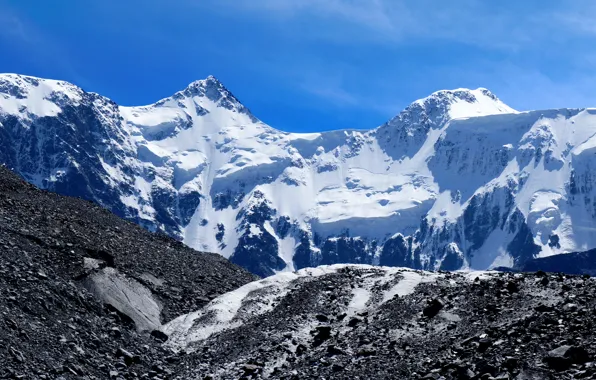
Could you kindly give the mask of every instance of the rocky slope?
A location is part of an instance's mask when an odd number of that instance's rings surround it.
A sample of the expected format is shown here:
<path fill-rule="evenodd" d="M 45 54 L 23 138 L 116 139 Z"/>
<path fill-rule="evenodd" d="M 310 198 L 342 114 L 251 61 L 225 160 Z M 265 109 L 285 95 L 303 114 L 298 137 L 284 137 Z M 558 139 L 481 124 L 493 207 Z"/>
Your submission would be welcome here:
<path fill-rule="evenodd" d="M 171 337 L 165 345 L 185 355 L 177 373 L 178 378 L 233 379 L 301 379 L 314 378 L 337 379 L 577 379 L 596 377 L 594 319 L 596 315 L 596 281 L 592 278 L 545 274 L 520 274 L 489 272 L 452 273 L 448 272 L 434 273 L 395 268 L 354 265 L 336 265 L 304 269 L 295 274 L 284 273 L 250 284 L 217 298 L 201 310 L 177 318 L 162 328 Z"/>
<path fill-rule="evenodd" d="M 254 276 L 216 254 L 201 254 L 164 235 L 153 234 L 132 223 L 123 220 L 90 202 L 61 196 L 40 190 L 25 182 L 7 169 L 0 166 L 0 378 L 49 379 L 75 379 L 138 378 L 142 376 L 163 377 L 170 371 L 168 361 L 177 361 L 170 351 L 160 346 L 165 336 L 157 331 L 162 324 L 183 313 L 194 311 L 219 295 L 254 280 Z"/>
<path fill-rule="evenodd" d="M 441 91 L 415 102 L 386 124 L 372 130 L 297 134 L 281 132 L 261 122 L 214 77 L 192 83 L 187 88 L 150 106 L 122 108 L 109 99 L 64 82 L 8 74 L 0 76 L 0 160 L 32 183 L 46 189 L 91 200 L 151 230 L 161 230 L 197 249 L 218 253 L 262 276 L 321 264 L 354 263 L 448 270 L 462 268 L 485 269 L 495 266 L 521 267 L 527 259 L 596 248 L 593 230 L 596 214 L 596 200 L 593 174 L 596 127 L 594 109 L 567 109 L 525 112 L 514 111 L 486 89 Z"/>

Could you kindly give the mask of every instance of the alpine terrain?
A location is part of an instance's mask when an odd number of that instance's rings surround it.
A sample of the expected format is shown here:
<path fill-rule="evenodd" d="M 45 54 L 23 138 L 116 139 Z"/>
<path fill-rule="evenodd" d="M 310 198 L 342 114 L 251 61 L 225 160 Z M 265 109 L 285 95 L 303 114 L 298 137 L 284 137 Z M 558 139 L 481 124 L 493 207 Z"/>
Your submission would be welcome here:
<path fill-rule="evenodd" d="M 200 251 L 217 252 L 261 277 L 321 265 L 350 263 L 408 267 L 427 270 L 484 269 L 502 266 L 521 268 L 526 261 L 556 254 L 595 249 L 596 184 L 596 109 L 565 109 L 523 112 L 514 111 L 486 89 L 441 91 L 415 102 L 382 126 L 369 130 L 337 130 L 320 133 L 301 134 L 281 132 L 261 122 L 213 76 L 193 83 L 183 90 L 148 107 L 126 107 L 66 82 L 9 74 L 0 75 L 0 161 L 40 188 L 93 201 L 152 231 L 162 231 Z"/>
<path fill-rule="evenodd" d="M 89 202 L 37 189 L 6 169 L 0 166 L 0 379 L 152 379 L 159 380 L 224 379 L 481 379 L 588 379 L 596 377 L 595 354 L 596 281 L 588 276 L 471 271 L 465 272 L 428 272 L 412 269 L 356 264 L 340 264 L 280 273 L 255 282 L 255 277 L 219 255 L 198 253 L 169 237 L 147 231 Z"/>

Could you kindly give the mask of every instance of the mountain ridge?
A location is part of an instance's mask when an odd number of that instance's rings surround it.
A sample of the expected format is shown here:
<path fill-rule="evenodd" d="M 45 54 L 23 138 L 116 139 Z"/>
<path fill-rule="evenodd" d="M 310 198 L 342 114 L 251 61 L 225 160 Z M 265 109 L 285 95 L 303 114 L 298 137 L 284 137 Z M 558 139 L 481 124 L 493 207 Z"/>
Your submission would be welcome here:
<path fill-rule="evenodd" d="M 223 84 L 213 77 L 193 82 L 187 88 L 148 106 L 126 107 L 63 82 L 0 76 L 0 147 L 0 160 L 40 187 L 89 199 L 151 230 L 164 231 L 198 250 L 218 252 L 261 276 L 323 264 L 348 263 L 393 265 L 429 269 L 488 268 L 492 266 L 514 266 L 536 256 L 586 250 L 596 246 L 586 229 L 594 223 L 594 213 L 590 154 L 595 133 L 592 109 L 568 109 L 521 112 L 511 109 L 487 89 L 439 91 L 415 102 L 385 124 L 369 130 L 344 130 L 299 134 L 279 131 L 258 120 Z M 586 213 L 580 202 L 589 206 Z"/>
<path fill-rule="evenodd" d="M 170 96 L 159 99 L 152 103 L 140 105 L 121 105 L 122 108 L 145 108 L 160 105 L 170 99 L 182 96 L 186 92 L 191 92 L 193 89 L 214 86 L 219 88 L 224 97 L 229 97 L 240 104 L 243 107 L 252 115 L 249 109 L 214 75 L 209 75 L 204 79 L 198 79 L 191 82 L 183 89 L 176 92 Z M 444 97 L 450 95 L 456 97 L 459 93 L 460 101 L 471 95 L 482 93 L 488 97 L 502 103 L 498 97 L 487 88 L 481 87 L 475 89 L 462 87 L 462 88 L 436 90 L 427 96 L 413 101 L 404 109 L 404 111 L 416 104 L 423 104 L 427 101 L 439 97 Z M 94 91 L 88 91 L 68 81 L 49 79 L 28 75 L 13 73 L 0 73 L 0 79 L 5 78 L 10 78 L 14 80 L 24 79 L 27 82 L 45 82 L 71 89 L 97 95 L 109 100 L 110 99 Z M 290 132 L 273 127 L 269 127 L 281 133 L 288 133 L 298 135 L 305 135 L 341 131 L 358 131 L 362 132 L 371 131 L 389 123 L 391 119 L 389 121 L 376 127 L 368 128 L 362 128 L 334 129 L 311 132 Z M 504 108 L 507 112 L 516 113 L 517 111 L 503 104 Z M 474 117 L 472 116 L 461 116 L 464 117 Z M 469 96 L 462 95 L 467 93 Z M 392 119 L 400 115 L 398 114 Z"/>

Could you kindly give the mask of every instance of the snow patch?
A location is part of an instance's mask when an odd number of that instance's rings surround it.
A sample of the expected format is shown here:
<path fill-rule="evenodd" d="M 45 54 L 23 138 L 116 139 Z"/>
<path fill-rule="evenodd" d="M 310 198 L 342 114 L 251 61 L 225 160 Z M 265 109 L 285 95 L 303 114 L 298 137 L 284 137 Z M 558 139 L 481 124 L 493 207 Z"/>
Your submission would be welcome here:
<path fill-rule="evenodd" d="M 313 268 L 306 268 L 295 273 L 283 272 L 265 279 L 247 284 L 236 290 L 225 294 L 213 300 L 201 310 L 181 316 L 162 326 L 162 331 L 170 336 L 167 344 L 174 349 L 182 349 L 195 341 L 204 340 L 219 332 L 241 326 L 246 315 L 251 316 L 260 315 L 273 309 L 277 304 L 278 300 L 287 294 L 289 284 L 298 278 L 305 279 L 312 278 L 336 272 L 347 265 L 336 265 Z M 249 309 L 243 310 L 244 316 L 237 317 L 239 310 L 245 306 Z"/>

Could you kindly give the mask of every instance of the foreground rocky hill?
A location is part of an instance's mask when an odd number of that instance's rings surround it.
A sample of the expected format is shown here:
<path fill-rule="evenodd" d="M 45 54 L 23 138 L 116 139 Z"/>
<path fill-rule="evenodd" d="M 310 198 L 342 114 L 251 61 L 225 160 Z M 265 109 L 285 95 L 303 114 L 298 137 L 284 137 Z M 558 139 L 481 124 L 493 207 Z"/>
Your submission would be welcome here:
<path fill-rule="evenodd" d="M 538 273 L 534 274 L 486 272 L 454 273 L 444 272 L 434 273 L 395 268 L 347 265 L 335 265 L 301 270 L 295 274 L 284 273 L 250 284 L 217 298 L 200 311 L 181 316 L 162 328 L 170 337 L 165 346 L 185 354 L 184 365 L 179 368 L 178 378 L 208 379 L 323 379 L 567 379 L 596 378 L 595 353 L 596 281 L 590 278 Z"/>
<path fill-rule="evenodd" d="M 339 130 L 321 133 L 301 134 L 281 132 L 258 120 L 223 84 L 213 77 L 191 83 L 188 87 L 149 106 L 123 107 L 104 97 L 65 82 L 11 74 L 0 75 L 0 161 L 39 187 L 91 200 L 148 229 L 162 231 L 196 249 L 219 253 L 260 276 L 324 264 L 351 263 L 449 270 L 464 268 L 487 269 L 496 266 L 520 267 L 533 258 L 596 248 L 593 226 L 596 220 L 596 188 L 593 175 L 596 144 L 595 109 L 564 109 L 522 112 L 512 110 L 487 89 L 439 91 L 413 103 L 388 122 L 371 130 Z M 342 126 L 320 126 L 324 129 Z"/>
<path fill-rule="evenodd" d="M 40 190 L 28 184 L 4 167 L 0 167 L 0 378 L 30 379 L 85 378 L 103 379 L 120 377 L 137 378 L 144 376 L 163 377 L 169 372 L 168 361 L 174 361 L 170 351 L 161 347 L 164 335 L 158 332 L 159 326 L 181 314 L 196 310 L 217 296 L 255 279 L 252 275 L 216 254 L 201 254 L 164 235 L 153 234 L 132 223 L 123 220 L 90 202 L 61 196 Z"/>

